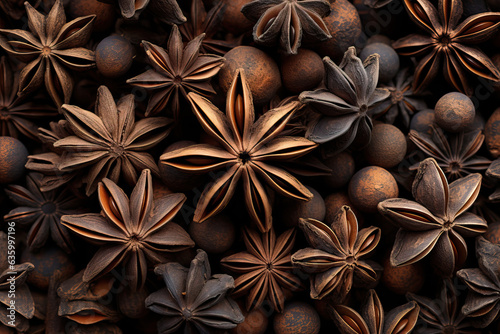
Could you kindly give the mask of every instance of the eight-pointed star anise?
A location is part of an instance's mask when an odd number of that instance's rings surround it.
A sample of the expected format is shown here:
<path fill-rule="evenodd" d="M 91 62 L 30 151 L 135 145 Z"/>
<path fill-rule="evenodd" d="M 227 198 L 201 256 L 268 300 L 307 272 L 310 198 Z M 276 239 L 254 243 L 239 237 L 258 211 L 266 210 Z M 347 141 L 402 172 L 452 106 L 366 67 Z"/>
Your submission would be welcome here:
<path fill-rule="evenodd" d="M 179 333 L 183 327 L 183 333 L 218 333 L 236 327 L 238 323 L 243 322 L 244 318 L 238 306 L 230 297 L 230 293 L 234 286 L 234 281 L 231 276 L 223 274 L 212 275 L 207 253 L 199 249 L 196 257 L 191 261 L 190 268 L 186 268 L 180 264 L 174 262 L 158 265 L 155 269 L 155 273 L 162 276 L 166 287 L 150 295 L 146 300 L 146 307 L 158 314 L 164 316 L 157 324 L 159 334 Z"/>
<path fill-rule="evenodd" d="M 412 194 L 417 202 L 398 198 L 386 200 L 378 204 L 379 211 L 387 218 L 400 227 L 390 257 L 390 261 L 393 266 L 400 266 L 415 263 L 430 254 L 431 262 L 439 274 L 449 277 L 464 264 L 467 257 L 467 246 L 463 237 L 474 237 L 487 231 L 487 224 L 484 219 L 466 211 L 470 208 L 479 194 L 482 176 L 476 173 L 459 179 L 448 185 L 445 175 L 434 159 L 428 158 L 421 162 L 412 187 Z"/>
<path fill-rule="evenodd" d="M 102 245 L 87 265 L 83 278 L 85 282 L 91 281 L 99 278 L 112 270 L 120 264 L 124 265 L 127 278 L 131 283 L 131 288 L 138 290 L 143 287 L 146 279 L 148 264 L 154 265 L 165 262 L 164 252 L 177 252 L 194 246 L 194 243 L 182 227 L 171 221 L 181 208 L 186 198 L 183 194 L 172 194 L 153 200 L 153 189 L 151 171 L 144 169 L 129 199 L 122 189 L 117 186 L 113 181 L 105 178 L 99 185 L 98 191 L 101 214 L 66 215 L 61 217 L 61 222 L 73 232 L 91 241 Z"/>
<path fill-rule="evenodd" d="M 235 289 L 232 296 L 238 296 L 247 295 L 247 301 L 246 306 L 247 310 L 254 308 L 259 308 L 266 299 L 270 302 L 275 311 L 282 312 L 284 308 L 285 299 L 285 295 L 283 290 L 294 291 L 302 288 L 302 284 L 299 278 L 292 274 L 293 267 L 291 261 L 291 251 L 295 242 L 295 230 L 291 229 L 283 233 L 277 239 L 273 228 L 268 232 L 262 233 L 249 229 L 244 229 L 243 236 L 247 251 L 234 254 L 224 258 L 221 261 L 222 266 L 240 275 L 235 279 Z"/>
<path fill-rule="evenodd" d="M 324 41 L 332 37 L 322 18 L 326 16 L 330 13 L 330 5 L 328 1 L 322 0 L 254 0 L 242 7 L 241 12 L 250 20 L 256 22 L 253 31 L 253 37 L 255 42 L 263 45 L 272 47 L 278 45 L 288 54 L 296 54 L 301 44 L 302 39 L 312 42 L 319 41 Z"/>
<path fill-rule="evenodd" d="M 251 92 L 242 69 L 239 69 L 228 91 L 226 106 L 226 114 L 224 114 L 207 99 L 197 94 L 189 93 L 188 97 L 192 105 L 194 112 L 205 131 L 218 142 L 220 146 L 205 144 L 194 145 L 163 154 L 160 158 L 161 162 L 188 172 L 207 172 L 224 168 L 226 172 L 205 188 L 197 204 L 193 221 L 201 222 L 220 212 L 232 198 L 239 180 L 243 179 L 244 192 L 247 209 L 252 220 L 262 233 L 268 231 L 272 225 L 272 207 L 268 191 L 265 186 L 266 183 L 280 194 L 300 200 L 310 200 L 313 194 L 293 176 L 283 169 L 279 168 L 276 164 L 298 158 L 313 150 L 318 144 L 301 137 L 279 136 L 299 105 L 299 102 L 292 102 L 267 112 L 256 121 Z"/>
<path fill-rule="evenodd" d="M 368 111 L 371 106 L 387 98 L 391 94 L 387 89 L 377 88 L 379 73 L 379 54 L 371 55 L 363 62 L 358 58 L 354 47 L 350 47 L 346 52 L 342 61 L 338 67 L 328 56 L 323 59 L 325 67 L 325 88 L 321 88 L 314 91 L 308 91 L 301 93 L 299 97 L 300 101 L 309 105 L 322 116 L 312 121 L 306 134 L 309 139 L 321 144 L 328 143 L 322 147 L 324 156 L 331 156 L 342 151 L 354 143 L 357 148 L 361 148 L 370 142 L 373 124 Z"/>
<path fill-rule="evenodd" d="M 187 20 L 183 13 L 176 0 L 97 0 L 106 3 L 118 3 L 120 10 L 122 16 L 127 19 L 137 19 L 142 11 L 143 11 L 148 7 L 156 18 L 168 24 L 181 24 Z"/>
<path fill-rule="evenodd" d="M 495 81 L 500 81 L 500 72 L 488 57 L 478 47 L 468 46 L 483 42 L 492 36 L 500 26 L 500 13 L 490 12 L 484 12 L 469 17 L 459 24 L 463 11 L 462 0 L 439 0 L 437 9 L 429 0 L 403 0 L 404 5 L 411 19 L 430 36 L 418 34 L 412 34 L 395 42 L 393 46 L 399 54 L 407 56 L 422 56 L 414 74 L 413 90 L 418 93 L 424 88 L 437 76 L 439 71 L 443 69 L 445 79 L 458 90 L 471 96 L 470 74 L 476 76 Z"/>
<path fill-rule="evenodd" d="M 300 219 L 299 225 L 311 247 L 299 250 L 292 255 L 292 263 L 306 273 L 310 274 L 310 296 L 314 299 L 321 299 L 329 295 L 338 302 L 343 302 L 354 282 L 365 285 L 376 281 L 377 274 L 372 265 L 361 259 L 375 249 L 380 240 L 381 234 L 380 228 L 371 226 L 358 231 L 358 224 L 356 216 L 348 206 L 343 206 L 330 227 L 315 219 Z"/>
<path fill-rule="evenodd" d="M 187 98 L 188 92 L 195 92 L 204 96 L 208 96 L 215 93 L 209 81 L 217 73 L 223 64 L 224 58 L 216 55 L 200 54 L 200 47 L 205 34 L 200 35 L 191 40 L 184 46 L 178 27 L 174 25 L 167 44 L 167 50 L 146 41 L 141 41 L 150 63 L 153 68 L 133 78 L 127 80 L 127 83 L 153 91 L 145 115 L 156 115 L 168 106 L 176 119 L 178 118 L 180 109 L 180 97 Z"/>
<path fill-rule="evenodd" d="M 45 88 L 58 108 L 64 103 L 68 103 L 73 91 L 73 79 L 66 68 L 73 70 L 86 70 L 95 66 L 95 57 L 94 52 L 83 47 L 88 42 L 92 32 L 92 28 L 95 15 L 76 18 L 72 21 L 67 23 L 62 0 L 56 0 L 48 15 L 43 15 L 36 10 L 27 2 L 25 3 L 28 16 L 28 26 L 31 32 L 17 29 L 0 29 L 0 46 L 16 58 L 28 64 L 21 71 L 20 77 L 19 94 L 23 95 L 35 91 L 45 83 Z M 6 38 L 11 36 L 12 40 Z"/>

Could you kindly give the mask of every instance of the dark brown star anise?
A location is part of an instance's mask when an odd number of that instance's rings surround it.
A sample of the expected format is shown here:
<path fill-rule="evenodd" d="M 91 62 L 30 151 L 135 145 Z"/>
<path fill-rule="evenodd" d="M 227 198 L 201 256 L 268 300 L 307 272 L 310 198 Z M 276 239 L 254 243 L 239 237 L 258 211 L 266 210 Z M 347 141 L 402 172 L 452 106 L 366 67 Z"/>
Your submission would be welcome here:
<path fill-rule="evenodd" d="M 285 299 L 285 295 L 283 290 L 294 291 L 302 288 L 302 284 L 299 278 L 292 274 L 293 267 L 291 261 L 291 254 L 295 241 L 295 230 L 291 229 L 283 233 L 277 239 L 273 228 L 262 234 L 258 232 L 250 229 L 244 229 L 243 238 L 247 251 L 234 254 L 224 258 L 221 261 L 222 266 L 240 275 L 235 279 L 235 289 L 232 295 L 236 297 L 246 295 L 247 299 L 246 307 L 248 311 L 253 308 L 259 308 L 266 299 L 270 302 L 275 311 L 282 312 L 284 308 Z"/>
<path fill-rule="evenodd" d="M 414 92 L 420 92 L 437 76 L 440 69 L 442 68 L 447 81 L 459 91 L 468 95 L 472 94 L 469 75 L 471 75 L 495 81 L 500 81 L 500 72 L 488 57 L 478 47 L 468 46 L 483 42 L 490 38 L 500 26 L 500 13 L 490 12 L 484 12 L 469 17 L 459 24 L 463 11 L 462 0 L 439 0 L 437 9 L 429 0 L 403 0 L 404 5 L 411 19 L 430 36 L 417 34 L 412 34 L 393 43 L 393 46 L 400 55 L 422 57 L 415 71 L 413 86 Z"/>
<path fill-rule="evenodd" d="M 335 305 L 327 309 L 331 315 L 341 334 L 408 334 L 412 332 L 418 319 L 420 309 L 417 303 L 412 301 L 397 307 L 385 314 L 383 307 L 375 290 L 369 290 L 366 300 L 362 306 L 360 313 L 349 307 L 344 305 Z"/>
<path fill-rule="evenodd" d="M 241 12 L 250 20 L 256 23 L 253 30 L 253 37 L 255 42 L 263 45 L 272 47 L 278 45 L 288 54 L 296 54 L 298 49 L 301 45 L 302 39 L 312 42 L 317 41 L 324 41 L 332 37 L 322 18 L 328 15 L 331 10 L 329 2 L 324 0 L 253 0 L 242 7 Z"/>
<path fill-rule="evenodd" d="M 206 98 L 194 93 L 187 94 L 194 112 L 205 131 L 218 142 L 220 146 L 205 144 L 194 145 L 163 154 L 160 158 L 161 163 L 189 172 L 207 172 L 224 168 L 226 172 L 212 183 L 206 186 L 198 202 L 193 220 L 197 222 L 202 222 L 224 209 L 235 192 L 240 179 L 242 179 L 246 204 L 250 217 L 261 232 L 268 232 L 272 225 L 272 207 L 265 183 L 281 194 L 295 199 L 308 200 L 312 198 L 312 193 L 293 176 L 283 169 L 276 167 L 276 163 L 292 160 L 304 155 L 313 150 L 318 144 L 301 137 L 278 137 L 298 106 L 299 102 L 293 102 L 267 112 L 256 121 L 251 92 L 242 69 L 239 69 L 227 93 L 226 114 L 224 114 Z"/>
<path fill-rule="evenodd" d="M 2 12 L 8 15 L 15 20 L 20 20 L 26 13 L 24 5 L 25 0 L 2 0 L 4 1 L 0 1 L 0 12 Z M 35 6 L 39 4 L 41 0 L 29 0 L 28 2 Z"/>
<path fill-rule="evenodd" d="M 326 56 L 323 60 L 325 67 L 325 88 L 321 88 L 314 91 L 308 91 L 301 93 L 299 97 L 300 101 L 307 104 L 322 116 L 312 121 L 306 134 L 309 139 L 321 144 L 328 143 L 323 148 L 324 157 L 332 156 L 342 151 L 354 143 L 357 148 L 362 148 L 370 142 L 373 125 L 371 118 L 368 112 L 370 107 L 387 98 L 391 94 L 387 89 L 377 88 L 379 73 L 379 55 L 375 54 L 370 56 L 363 62 L 358 58 L 354 47 L 350 47 L 346 52 L 342 61 L 338 66 Z"/>
<path fill-rule="evenodd" d="M 496 180 L 497 184 L 496 190 L 489 196 L 489 200 L 495 202 L 496 202 L 500 201 L 500 187 L 498 186 L 498 182 L 500 179 L 500 158 L 497 158 L 491 163 L 486 172 L 486 176 L 487 176 Z"/>
<path fill-rule="evenodd" d="M 101 214 L 66 215 L 61 217 L 61 222 L 73 232 L 91 241 L 102 245 L 87 266 L 83 278 L 85 282 L 96 280 L 120 265 L 124 265 L 127 278 L 131 283 L 131 288 L 140 290 L 146 281 L 148 263 L 153 265 L 164 262 L 165 258 L 161 253 L 168 252 L 177 252 L 194 246 L 194 243 L 184 229 L 171 221 L 181 208 L 186 198 L 183 194 L 172 194 L 153 200 L 153 189 L 151 171 L 144 169 L 129 199 L 123 191 L 112 181 L 105 178 L 99 185 L 98 191 Z"/>
<path fill-rule="evenodd" d="M 74 81 L 66 68 L 73 70 L 86 70 L 95 66 L 95 57 L 94 52 L 82 47 L 89 41 L 95 16 L 93 15 L 77 18 L 70 22 L 66 23 L 66 17 L 63 6 L 62 0 L 56 0 L 48 15 L 44 15 L 35 10 L 27 1 L 25 5 L 28 16 L 28 26 L 31 32 L 15 29 L 0 29 L 0 46 L 16 58 L 28 64 L 21 70 L 19 92 L 21 96 L 32 92 L 40 88 L 45 81 L 45 88 L 58 108 L 64 103 L 68 103 L 72 94 Z M 12 40 L 6 38 L 11 36 Z"/>
<path fill-rule="evenodd" d="M 219 71 L 223 64 L 224 58 L 216 55 L 200 54 L 200 47 L 205 35 L 202 34 L 191 40 L 184 46 L 178 27 L 174 25 L 170 34 L 167 46 L 167 50 L 146 41 L 141 41 L 150 63 L 153 68 L 133 78 L 127 80 L 127 83 L 153 91 L 145 114 L 146 116 L 158 114 L 168 106 L 175 119 L 178 119 L 180 108 L 180 97 L 186 99 L 189 92 L 195 92 L 204 96 L 208 96 L 215 93 L 209 81 Z"/>
<path fill-rule="evenodd" d="M 243 322 L 244 318 L 239 308 L 229 295 L 234 286 L 234 281 L 231 276 L 223 274 L 212 275 L 207 253 L 199 249 L 196 257 L 191 261 L 190 268 L 186 268 L 180 264 L 174 262 L 158 265 L 155 269 L 155 273 L 163 278 L 166 287 L 150 295 L 146 300 L 146 306 L 152 311 L 164 317 L 157 322 L 158 334 L 178 333 L 184 328 L 183 333 L 209 333 L 222 331 L 236 327 L 238 323 Z"/>
<path fill-rule="evenodd" d="M 359 284 L 367 284 L 376 282 L 377 274 L 372 264 L 367 263 L 363 258 L 376 248 L 380 240 L 381 234 L 380 228 L 371 226 L 358 231 L 358 224 L 356 216 L 348 206 L 343 206 L 330 227 L 315 219 L 300 219 L 299 225 L 311 247 L 299 250 L 292 255 L 292 263 L 306 273 L 310 274 L 310 296 L 314 299 L 321 299 L 330 295 L 339 303 L 343 302 L 350 290 L 354 281 Z"/>
<path fill-rule="evenodd" d="M 106 3 L 118 3 L 122 16 L 127 19 L 137 19 L 142 11 L 143 11 L 148 7 L 153 12 L 155 17 L 164 22 L 170 24 L 181 24 L 187 20 L 183 13 L 176 0 L 97 0 Z"/>
<path fill-rule="evenodd" d="M 484 219 L 466 211 L 470 208 L 479 194 L 482 178 L 480 174 L 471 174 L 448 185 L 445 175 L 434 159 L 428 158 L 421 162 L 412 187 L 412 194 L 417 202 L 398 198 L 386 200 L 378 204 L 378 210 L 387 218 L 400 227 L 390 257 L 390 261 L 393 266 L 400 266 L 415 263 L 430 254 L 432 265 L 441 276 L 449 277 L 464 264 L 467 257 L 467 246 L 463 237 L 475 237 L 487 231 L 487 224 Z"/>

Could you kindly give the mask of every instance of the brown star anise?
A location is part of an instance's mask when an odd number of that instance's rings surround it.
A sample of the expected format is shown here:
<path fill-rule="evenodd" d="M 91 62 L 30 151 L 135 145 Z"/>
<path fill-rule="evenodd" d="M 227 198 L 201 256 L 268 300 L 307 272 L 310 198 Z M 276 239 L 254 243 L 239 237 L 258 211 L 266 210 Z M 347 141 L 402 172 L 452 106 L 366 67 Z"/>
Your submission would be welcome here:
<path fill-rule="evenodd" d="M 412 130 L 409 133 L 408 138 L 427 155 L 435 159 L 440 167 L 447 176 L 450 181 L 466 176 L 473 172 L 482 172 L 486 170 L 491 163 L 489 159 L 475 155 L 481 147 L 484 140 L 484 136 L 479 129 L 468 133 L 463 132 L 453 135 L 448 139 L 440 128 L 431 125 L 432 132 L 432 136 Z M 410 166 L 410 170 L 417 170 L 418 164 Z"/>
<path fill-rule="evenodd" d="M 4 1 L 0 1 L 0 12 L 2 12 L 8 15 L 15 20 L 20 20 L 26 13 L 24 5 L 25 0 L 2 0 Z M 29 0 L 28 2 L 35 6 L 39 4 L 41 0 Z"/>
<path fill-rule="evenodd" d="M 67 24 L 62 0 L 56 0 L 48 15 L 44 15 L 35 10 L 27 1 L 25 5 L 28 16 L 28 25 L 31 32 L 15 29 L 0 29 L 0 46 L 13 56 L 21 61 L 28 63 L 22 70 L 20 76 L 19 95 L 24 95 L 39 89 L 45 81 L 45 87 L 55 104 L 59 107 L 64 103 L 68 103 L 72 94 L 74 82 L 66 67 L 75 70 L 86 70 L 95 66 L 95 57 L 94 52 L 83 47 L 89 41 L 92 31 L 92 27 L 95 15 L 77 18 Z M 8 41 L 7 36 L 14 39 Z"/>
<path fill-rule="evenodd" d="M 350 47 L 346 52 L 342 61 L 338 67 L 328 56 L 323 59 L 325 67 L 325 88 L 321 88 L 314 91 L 308 91 L 301 93 L 299 97 L 300 101 L 307 104 L 322 115 L 310 123 L 307 135 L 309 139 L 321 144 L 329 143 L 323 146 L 323 153 L 326 158 L 342 151 L 354 143 L 357 148 L 362 148 L 370 142 L 373 124 L 368 111 L 371 106 L 387 98 L 391 94 L 387 89 L 377 88 L 379 72 L 379 55 L 375 54 L 370 56 L 363 62 L 358 58 L 354 47 Z"/>
<path fill-rule="evenodd" d="M 310 275 L 310 296 L 314 299 L 321 299 L 329 295 L 342 303 L 351 289 L 354 280 L 359 284 L 375 283 L 377 274 L 373 266 L 362 259 L 376 248 L 380 240 L 381 234 L 380 228 L 371 226 L 358 231 L 358 224 L 356 216 L 348 206 L 343 206 L 330 227 L 315 219 L 300 219 L 299 225 L 311 247 L 299 250 L 292 255 L 292 263 Z"/>
<path fill-rule="evenodd" d="M 497 158 L 491 163 L 486 172 L 486 176 L 487 176 L 494 179 L 498 182 L 500 179 L 500 158 Z M 489 200 L 495 202 L 496 202 L 500 201 L 500 188 L 497 184 L 496 190 L 489 196 Z"/>
<path fill-rule="evenodd" d="M 244 318 L 239 308 L 229 295 L 234 286 L 234 281 L 231 276 L 223 274 L 212 275 L 207 253 L 199 249 L 196 257 L 191 261 L 190 268 L 186 268 L 180 264 L 174 262 L 158 265 L 155 269 L 155 273 L 163 278 L 166 287 L 150 295 L 146 300 L 146 306 L 152 311 L 164 317 L 157 322 L 158 333 L 163 334 L 180 332 L 184 328 L 183 333 L 209 333 L 222 331 L 236 327 L 238 323 L 243 322 Z"/>
<path fill-rule="evenodd" d="M 155 175 L 159 175 L 158 167 L 152 156 L 145 151 L 157 144 L 169 134 L 171 120 L 163 117 L 152 117 L 135 121 L 134 108 L 134 95 L 130 94 L 123 97 L 115 104 L 113 97 L 107 87 L 101 86 L 98 91 L 96 106 L 96 114 L 71 105 L 62 105 L 63 113 L 74 134 L 55 141 L 53 145 L 57 149 L 62 150 L 61 161 L 53 161 L 62 172 L 79 170 L 84 168 L 87 170 L 85 180 L 87 197 L 96 190 L 98 182 L 106 176 L 115 182 L 123 177 L 128 184 L 132 185 L 137 182 L 137 173 L 146 168 L 151 170 Z"/>
<path fill-rule="evenodd" d="M 133 78 L 126 80 L 129 84 L 154 91 L 149 101 L 145 115 L 156 115 L 168 106 L 177 120 L 180 109 L 180 97 L 187 98 L 188 92 L 195 92 L 204 96 L 208 96 L 215 93 L 209 81 L 219 71 L 223 64 L 224 58 L 216 55 L 200 54 L 200 47 L 205 34 L 200 35 L 190 41 L 184 46 L 178 27 L 174 25 L 167 44 L 167 50 L 146 41 L 141 41 L 150 63 L 153 68 Z"/>
<path fill-rule="evenodd" d="M 106 3 L 114 3 L 118 2 L 122 16 L 127 19 L 137 19 L 142 11 L 144 11 L 147 7 L 154 13 L 155 17 L 164 22 L 170 24 L 181 24 L 187 20 L 183 13 L 176 0 L 97 0 Z"/>
<path fill-rule="evenodd" d="M 288 121 L 299 106 L 299 102 L 293 102 L 267 112 L 256 121 L 251 92 L 242 69 L 239 69 L 228 91 L 225 115 L 205 97 L 192 93 L 187 94 L 194 112 L 205 131 L 218 142 L 220 146 L 205 144 L 194 145 L 163 154 L 160 158 L 161 162 L 188 172 L 205 172 L 225 168 L 226 172 L 205 188 L 198 202 L 193 221 L 202 222 L 223 210 L 234 194 L 238 182 L 242 177 L 246 204 L 250 217 L 254 221 L 261 232 L 268 232 L 272 225 L 272 207 L 268 192 L 262 180 L 282 195 L 302 200 L 310 200 L 313 194 L 293 176 L 274 164 L 295 159 L 313 150 L 318 145 L 302 137 L 278 137 Z"/>
<path fill-rule="evenodd" d="M 441 67 L 447 81 L 458 90 L 468 95 L 473 94 L 468 77 L 472 75 L 495 81 L 500 81 L 500 72 L 487 56 L 479 48 L 468 45 L 481 43 L 490 38 L 500 26 L 500 13 L 484 12 L 469 17 L 459 24 L 463 11 L 462 0 L 439 0 L 437 9 L 429 0 L 403 0 L 404 5 L 411 19 L 430 36 L 416 34 L 412 34 L 393 43 L 393 47 L 402 55 L 409 56 L 423 56 L 415 71 L 413 86 L 414 92 L 419 92 L 429 84 L 437 75 Z"/>
<path fill-rule="evenodd" d="M 181 208 L 186 198 L 183 194 L 172 194 L 153 200 L 153 191 L 151 171 L 144 169 L 129 199 L 123 191 L 112 181 L 105 178 L 99 185 L 98 193 L 100 205 L 102 209 L 101 214 L 66 215 L 61 217 L 61 222 L 73 232 L 91 241 L 102 245 L 88 264 L 83 277 L 83 281 L 87 282 L 98 279 L 119 265 L 123 264 L 132 288 L 137 290 L 143 286 L 146 279 L 148 263 L 153 265 L 164 262 L 163 252 L 177 252 L 194 246 L 194 243 L 184 229 L 171 221 Z"/>
<path fill-rule="evenodd" d="M 480 236 L 476 241 L 476 250 L 479 268 L 467 269 L 463 269 L 457 272 L 457 276 L 466 283 L 470 290 L 462 309 L 463 314 L 471 321 L 474 326 L 482 328 L 487 326 L 497 319 L 500 311 L 500 245 L 492 243 Z"/>
<path fill-rule="evenodd" d="M 432 263 L 438 273 L 444 276 L 450 276 L 463 265 L 467 257 L 467 246 L 463 237 L 474 237 L 487 231 L 487 224 L 485 220 L 471 213 L 466 212 L 471 206 L 479 194 L 482 178 L 480 174 L 471 174 L 466 177 L 458 179 L 449 185 L 443 172 L 434 159 L 428 158 L 421 162 L 412 187 L 412 194 L 417 202 L 398 198 L 385 200 L 378 205 L 379 212 L 400 227 L 391 254 L 390 259 L 392 266 L 400 266 L 415 263 L 430 254 Z"/>
<path fill-rule="evenodd" d="M 322 18 L 328 15 L 331 10 L 329 2 L 322 0 L 253 0 L 242 7 L 241 12 L 250 20 L 256 23 L 253 30 L 253 37 L 255 42 L 263 45 L 272 47 L 278 45 L 288 54 L 296 54 L 301 44 L 302 39 L 312 42 L 317 41 L 324 41 L 332 37 Z"/>
<path fill-rule="evenodd" d="M 302 284 L 299 278 L 292 274 L 293 267 L 291 261 L 291 251 L 295 242 L 295 230 L 291 229 L 283 233 L 277 239 L 273 228 L 262 234 L 256 231 L 249 229 L 244 229 L 243 236 L 247 251 L 234 254 L 224 258 L 221 261 L 222 266 L 240 275 L 235 279 L 235 289 L 232 296 L 240 296 L 247 295 L 247 301 L 246 306 L 247 310 L 254 308 L 259 308 L 265 300 L 268 300 L 276 311 L 281 313 L 284 309 L 285 297 L 283 290 L 294 291 L 301 288 Z"/>
<path fill-rule="evenodd" d="M 420 309 L 417 303 L 412 301 L 397 307 L 385 314 L 382 304 L 375 290 L 369 290 L 367 298 L 361 308 L 360 314 L 348 306 L 340 305 L 335 305 L 328 309 L 341 334 L 407 334 L 411 333 L 418 319 Z"/>

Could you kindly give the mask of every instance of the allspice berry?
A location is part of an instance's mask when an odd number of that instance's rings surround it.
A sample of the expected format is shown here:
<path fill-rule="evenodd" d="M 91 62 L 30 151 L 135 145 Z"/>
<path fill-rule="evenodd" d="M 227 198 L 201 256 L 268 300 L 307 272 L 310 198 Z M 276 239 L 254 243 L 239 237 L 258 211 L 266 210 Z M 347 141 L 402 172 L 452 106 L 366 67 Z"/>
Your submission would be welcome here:
<path fill-rule="evenodd" d="M 312 90 L 320 84 L 325 74 L 323 62 L 321 58 L 316 52 L 306 49 L 301 48 L 296 55 L 290 55 L 284 56 L 281 62 L 281 75 L 284 88 L 293 94 L 299 94 L 304 91 L 308 90 Z"/>
<path fill-rule="evenodd" d="M 384 43 L 373 43 L 368 45 L 361 51 L 360 56 L 361 60 L 363 61 L 371 55 L 374 54 L 379 54 L 379 82 L 386 83 L 393 79 L 398 72 L 400 67 L 400 62 L 399 57 L 395 50 L 391 46 Z"/>
<path fill-rule="evenodd" d="M 497 159 L 500 155 L 500 108 L 497 108 L 490 117 L 486 123 L 484 130 L 486 146 L 493 158 Z"/>
<path fill-rule="evenodd" d="M 475 108 L 471 99 L 462 93 L 456 92 L 451 92 L 440 98 L 436 104 L 435 109 L 435 123 L 444 130 L 452 133 L 456 133 L 462 131 L 474 122 L 475 114 Z"/>
<path fill-rule="evenodd" d="M 13 183 L 15 182 L 23 176 L 25 172 L 25 165 L 27 161 L 28 154 L 29 154 L 27 149 L 22 142 L 14 138 L 6 136 L 0 136 L 0 184 Z"/>
<path fill-rule="evenodd" d="M 250 46 L 240 46 L 232 49 L 224 55 L 225 60 L 224 65 L 219 72 L 219 85 L 226 94 L 234 78 L 236 71 L 240 68 L 244 69 L 245 76 L 252 92 L 253 100 L 255 104 L 264 104 L 268 102 L 274 97 L 281 85 L 281 75 L 277 64 L 268 54 L 261 50 Z"/>
<path fill-rule="evenodd" d="M 348 184 L 355 172 L 355 161 L 353 157 L 350 153 L 344 151 L 331 157 L 322 162 L 333 171 L 329 175 L 321 176 L 321 183 L 326 187 L 333 189 L 341 188 Z"/>
<path fill-rule="evenodd" d="M 126 286 L 121 292 L 117 294 L 117 304 L 119 309 L 122 314 L 129 318 L 138 319 L 143 317 L 149 312 L 145 305 L 145 300 L 150 293 L 145 287 L 136 291 L 133 291 L 130 286 Z"/>
<path fill-rule="evenodd" d="M 363 155 L 369 164 L 385 168 L 391 168 L 399 164 L 404 158 L 406 154 L 407 147 L 405 135 L 396 127 L 389 124 L 379 123 L 373 127 L 371 140 L 367 147 L 363 151 Z"/>
<path fill-rule="evenodd" d="M 93 32 L 102 32 L 107 30 L 113 27 L 116 19 L 116 14 L 115 7 L 111 4 L 102 2 L 98 0 L 72 0 L 68 2 L 68 13 L 72 18 L 76 18 L 84 16 L 92 15 L 96 15 L 96 16 L 93 22 Z"/>
<path fill-rule="evenodd" d="M 236 233 L 234 222 L 227 215 L 219 214 L 208 219 L 200 223 L 195 222 L 189 223 L 189 233 L 191 237 L 195 242 L 198 248 L 200 248 L 211 254 L 220 254 L 230 249 L 234 242 Z"/>
<path fill-rule="evenodd" d="M 350 200 L 346 191 L 342 191 L 332 193 L 325 197 L 325 209 L 326 209 L 324 221 L 325 223 L 329 224 L 333 222 L 339 211 L 343 206 L 348 206 L 352 209 L 356 216 L 359 225 L 362 226 L 364 222 L 364 218 L 362 214 L 356 209 Z"/>
<path fill-rule="evenodd" d="M 245 320 L 230 331 L 231 334 L 263 334 L 267 332 L 268 325 L 269 321 L 269 316 L 265 314 L 263 310 L 259 308 L 247 312 L 240 304 L 240 308 L 245 318 Z"/>
<path fill-rule="evenodd" d="M 274 318 L 273 325 L 275 334 L 315 334 L 319 333 L 321 325 L 320 317 L 315 309 L 309 304 L 302 302 L 291 302 L 286 305 L 282 313 L 277 313 Z"/>
<path fill-rule="evenodd" d="M 254 23 L 246 18 L 241 12 L 241 8 L 253 0 L 222 0 L 225 6 L 223 14 L 222 26 L 226 31 L 235 35 L 239 35 L 252 30 Z"/>
<path fill-rule="evenodd" d="M 306 186 L 309 191 L 313 194 L 313 198 L 308 201 L 297 200 L 290 198 L 281 198 L 280 211 L 279 217 L 281 223 L 288 227 L 294 227 L 298 225 L 300 218 L 311 218 L 322 221 L 325 216 L 325 204 L 323 198 L 318 191 L 309 186 Z"/>
<path fill-rule="evenodd" d="M 399 267 L 392 266 L 390 262 L 390 256 L 388 253 L 384 259 L 382 264 L 384 269 L 381 280 L 384 285 L 391 291 L 399 295 L 404 295 L 408 292 L 415 293 L 421 289 L 425 281 L 425 272 L 424 267 L 421 262 L 419 262 Z"/>
<path fill-rule="evenodd" d="M 430 109 L 426 109 L 418 112 L 412 117 L 410 124 L 410 129 L 418 132 L 425 133 L 432 136 L 432 126 L 435 122 L 434 110 Z"/>
<path fill-rule="evenodd" d="M 349 183 L 348 190 L 349 198 L 356 208 L 363 212 L 370 213 L 376 213 L 378 203 L 387 199 L 398 197 L 399 191 L 397 183 L 392 174 L 383 168 L 376 166 L 370 166 L 362 169 L 355 174 Z"/>
<path fill-rule="evenodd" d="M 132 64 L 135 51 L 131 43 L 124 37 L 117 35 L 113 35 L 103 39 L 98 45 L 95 52 L 96 64 L 99 71 L 103 76 L 110 78 L 115 78 L 124 75 L 130 68 Z"/>

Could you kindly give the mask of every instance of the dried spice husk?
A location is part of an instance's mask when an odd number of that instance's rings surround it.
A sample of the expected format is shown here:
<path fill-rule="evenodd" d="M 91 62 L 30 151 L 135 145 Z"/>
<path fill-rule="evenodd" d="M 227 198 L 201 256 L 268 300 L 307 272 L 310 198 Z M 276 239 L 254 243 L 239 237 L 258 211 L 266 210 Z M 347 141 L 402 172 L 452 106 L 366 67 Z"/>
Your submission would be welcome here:
<path fill-rule="evenodd" d="M 100 2 L 109 3 L 118 3 L 120 10 L 122 16 L 127 19 L 138 19 L 139 15 L 147 8 L 154 14 L 154 16 L 163 22 L 169 24 L 180 24 L 186 21 L 186 18 L 183 13 L 176 0 L 99 0 Z"/>

